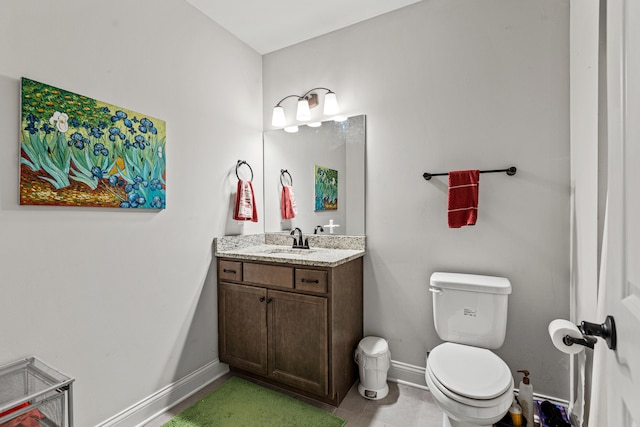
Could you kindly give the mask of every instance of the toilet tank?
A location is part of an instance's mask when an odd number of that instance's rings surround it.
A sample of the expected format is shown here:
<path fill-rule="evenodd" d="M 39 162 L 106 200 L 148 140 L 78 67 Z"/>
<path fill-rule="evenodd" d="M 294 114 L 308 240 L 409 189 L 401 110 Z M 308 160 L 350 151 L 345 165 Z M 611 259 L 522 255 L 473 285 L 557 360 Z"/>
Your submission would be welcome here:
<path fill-rule="evenodd" d="M 444 341 L 460 343 L 490 349 L 496 349 L 502 346 L 506 332 L 508 300 L 508 296 L 511 292 L 511 285 L 508 279 L 501 277 L 456 273 L 434 272 L 430 279 L 430 290 L 433 296 L 433 311 L 435 328 L 438 335 Z"/>

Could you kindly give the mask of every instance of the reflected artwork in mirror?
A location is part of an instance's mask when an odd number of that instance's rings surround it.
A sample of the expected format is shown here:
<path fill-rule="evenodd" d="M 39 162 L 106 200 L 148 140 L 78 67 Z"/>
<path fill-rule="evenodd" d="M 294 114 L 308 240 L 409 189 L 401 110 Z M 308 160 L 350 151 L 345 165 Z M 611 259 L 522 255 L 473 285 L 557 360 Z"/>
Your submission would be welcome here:
<path fill-rule="evenodd" d="M 335 234 L 361 236 L 365 235 L 365 163 L 366 121 L 364 115 L 358 115 L 341 122 L 327 121 L 318 127 L 300 126 L 298 133 L 287 133 L 283 129 L 264 132 L 264 204 L 265 232 L 287 232 L 297 227 L 310 234 L 318 225 L 325 226 L 325 234 Z M 317 209 L 317 166 L 333 171 L 341 178 L 336 181 L 336 189 L 331 192 L 330 199 L 335 199 L 336 209 Z M 283 215 L 292 202 L 295 208 L 295 216 L 290 218 L 291 214 Z M 287 203 L 283 203 L 283 185 L 296 184 L 287 187 L 286 196 Z M 286 181 L 281 179 L 282 170 L 287 172 Z"/>

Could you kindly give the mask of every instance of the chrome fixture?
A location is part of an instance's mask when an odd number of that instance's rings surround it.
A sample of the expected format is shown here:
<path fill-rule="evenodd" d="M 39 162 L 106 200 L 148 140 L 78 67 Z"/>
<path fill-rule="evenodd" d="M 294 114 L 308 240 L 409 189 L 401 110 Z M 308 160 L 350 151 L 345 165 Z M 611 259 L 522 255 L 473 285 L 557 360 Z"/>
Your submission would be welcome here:
<path fill-rule="evenodd" d="M 338 114 L 339 110 L 336 94 L 328 88 L 318 87 L 308 91 L 301 96 L 295 95 L 288 95 L 280 100 L 273 109 L 272 120 L 272 125 L 276 127 L 282 127 L 286 125 L 286 118 L 284 108 L 280 104 L 287 99 L 294 97 L 298 99 L 296 116 L 296 120 L 300 122 L 310 121 L 311 117 L 311 109 L 318 105 L 318 94 L 314 91 L 322 90 L 327 91 L 324 97 L 323 113 L 327 116 Z"/>

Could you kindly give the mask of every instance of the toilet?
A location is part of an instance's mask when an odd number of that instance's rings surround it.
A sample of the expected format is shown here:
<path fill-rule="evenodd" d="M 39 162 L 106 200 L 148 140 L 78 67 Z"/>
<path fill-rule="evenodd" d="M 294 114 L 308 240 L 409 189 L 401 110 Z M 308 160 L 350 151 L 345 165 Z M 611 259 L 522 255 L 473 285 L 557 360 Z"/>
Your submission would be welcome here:
<path fill-rule="evenodd" d="M 436 272 L 431 275 L 429 291 L 433 294 L 433 312 L 435 329 L 439 337 L 446 342 L 432 349 L 427 356 L 426 363 L 425 379 L 435 401 L 443 411 L 443 427 L 468 427 L 491 426 L 503 418 L 513 401 L 514 382 L 510 369 L 502 359 L 490 350 L 502 347 L 506 332 L 508 296 L 511 292 L 511 285 L 508 278 L 456 273 Z"/>

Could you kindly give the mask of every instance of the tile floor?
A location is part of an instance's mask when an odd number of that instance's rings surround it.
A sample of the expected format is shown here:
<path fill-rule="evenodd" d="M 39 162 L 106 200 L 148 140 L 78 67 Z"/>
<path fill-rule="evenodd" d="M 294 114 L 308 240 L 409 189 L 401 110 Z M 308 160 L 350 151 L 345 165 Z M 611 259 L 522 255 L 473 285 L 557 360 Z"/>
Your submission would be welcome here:
<path fill-rule="evenodd" d="M 388 382 L 390 390 L 388 396 L 383 399 L 376 401 L 365 399 L 358 392 L 356 383 L 338 408 L 261 383 L 260 384 L 296 398 L 347 420 L 347 427 L 442 427 L 442 412 L 433 401 L 429 391 L 416 388 L 392 382 Z M 159 427 L 223 383 L 233 376 L 233 373 L 228 373 L 170 410 L 145 424 L 144 427 Z"/>

